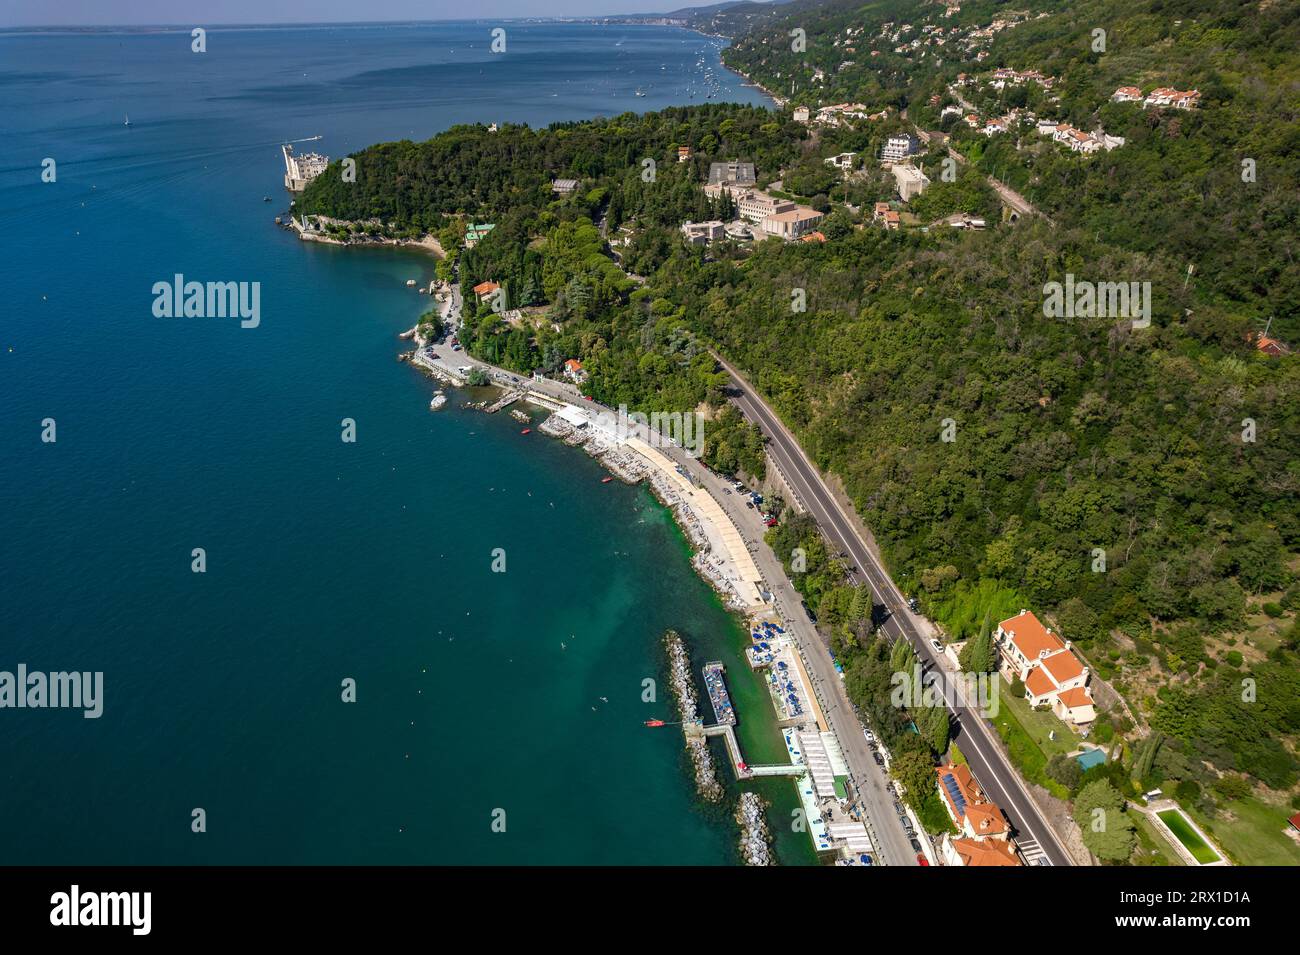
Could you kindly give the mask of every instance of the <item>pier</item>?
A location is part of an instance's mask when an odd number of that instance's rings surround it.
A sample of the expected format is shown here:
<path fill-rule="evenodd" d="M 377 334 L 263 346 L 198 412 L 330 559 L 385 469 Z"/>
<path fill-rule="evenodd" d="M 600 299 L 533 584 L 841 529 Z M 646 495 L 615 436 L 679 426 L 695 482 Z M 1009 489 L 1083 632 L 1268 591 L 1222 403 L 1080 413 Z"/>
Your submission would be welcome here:
<path fill-rule="evenodd" d="M 721 662 L 710 662 L 704 666 L 703 673 L 706 686 L 718 725 L 735 725 L 737 721 L 734 708 L 731 702 L 726 687 L 724 677 L 725 668 Z"/>
<path fill-rule="evenodd" d="M 525 396 L 524 390 L 515 390 L 509 392 L 502 396 L 496 401 L 484 409 L 487 414 L 494 414 L 521 399 Z"/>
<path fill-rule="evenodd" d="M 708 737 L 722 737 L 724 741 L 732 767 L 737 779 L 747 779 L 760 776 L 787 776 L 796 777 L 804 775 L 807 771 L 805 767 L 792 764 L 768 764 L 751 766 L 745 763 L 733 725 L 727 724 L 716 724 L 707 726 L 697 725 L 688 731 Z"/>

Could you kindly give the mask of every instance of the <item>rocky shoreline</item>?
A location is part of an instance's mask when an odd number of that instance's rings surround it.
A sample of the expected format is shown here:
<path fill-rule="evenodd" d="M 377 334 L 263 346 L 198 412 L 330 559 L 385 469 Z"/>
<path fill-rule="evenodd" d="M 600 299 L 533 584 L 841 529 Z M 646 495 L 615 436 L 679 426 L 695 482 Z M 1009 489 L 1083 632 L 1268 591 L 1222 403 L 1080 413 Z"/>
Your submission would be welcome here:
<path fill-rule="evenodd" d="M 664 643 L 669 662 L 670 684 L 678 709 L 680 719 L 686 724 L 698 722 L 698 700 L 691 674 L 689 654 L 680 635 L 672 630 L 665 632 Z M 686 749 L 693 766 L 697 791 L 705 802 L 716 804 L 723 800 L 726 791 L 718 779 L 715 765 L 705 736 L 686 733 Z"/>
<path fill-rule="evenodd" d="M 349 247 L 357 247 L 370 246 L 396 248 L 406 247 L 415 248 L 428 252 L 438 258 L 445 258 L 445 252 L 436 238 L 432 235 L 426 234 L 414 239 L 401 239 L 363 233 L 351 235 L 346 239 L 339 239 L 322 232 L 305 228 L 294 215 L 290 214 L 287 222 L 281 222 L 282 226 L 289 231 L 295 232 L 300 240 Z M 368 225 L 347 220 L 339 220 L 329 219 L 330 223 L 348 228 L 355 225 Z"/>

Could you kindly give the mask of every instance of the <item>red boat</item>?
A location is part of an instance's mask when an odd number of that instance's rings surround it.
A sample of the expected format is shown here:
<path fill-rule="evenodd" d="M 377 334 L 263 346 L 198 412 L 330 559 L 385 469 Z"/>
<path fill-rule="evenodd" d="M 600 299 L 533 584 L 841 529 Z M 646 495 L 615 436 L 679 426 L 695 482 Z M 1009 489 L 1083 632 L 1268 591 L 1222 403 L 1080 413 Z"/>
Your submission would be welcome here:
<path fill-rule="evenodd" d="M 644 725 L 648 727 L 661 727 L 666 725 L 664 721 L 659 719 L 644 720 Z"/>
<path fill-rule="evenodd" d="M 601 483 L 609 483 L 613 480 L 612 476 L 607 476 L 602 479 Z"/>
<path fill-rule="evenodd" d="M 531 433 L 532 428 L 525 428 L 520 432 L 522 435 L 526 435 L 530 433 Z"/>

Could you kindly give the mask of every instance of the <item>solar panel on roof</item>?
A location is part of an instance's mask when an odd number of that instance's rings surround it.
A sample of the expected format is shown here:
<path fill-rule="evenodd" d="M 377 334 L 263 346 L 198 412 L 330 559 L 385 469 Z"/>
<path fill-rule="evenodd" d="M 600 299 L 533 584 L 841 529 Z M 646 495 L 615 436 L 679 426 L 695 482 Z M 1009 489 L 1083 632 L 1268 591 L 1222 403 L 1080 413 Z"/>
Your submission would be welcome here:
<path fill-rule="evenodd" d="M 952 800 L 958 816 L 964 815 L 966 806 L 965 800 L 954 778 L 951 774 L 945 774 L 943 777 L 944 784 Z"/>

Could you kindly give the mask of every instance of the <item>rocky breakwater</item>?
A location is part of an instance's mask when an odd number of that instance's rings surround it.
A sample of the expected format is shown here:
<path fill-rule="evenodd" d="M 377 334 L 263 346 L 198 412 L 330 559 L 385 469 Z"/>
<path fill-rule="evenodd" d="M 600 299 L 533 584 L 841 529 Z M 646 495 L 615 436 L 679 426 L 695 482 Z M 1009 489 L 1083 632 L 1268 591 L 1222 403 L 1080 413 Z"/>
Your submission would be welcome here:
<path fill-rule="evenodd" d="M 765 815 L 767 804 L 757 793 L 746 791 L 740 797 L 735 814 L 735 818 L 741 830 L 739 849 L 746 865 L 755 866 L 769 866 L 775 864 L 771 846 L 771 841 Z"/>
<path fill-rule="evenodd" d="M 663 639 L 669 663 L 670 685 L 685 732 L 687 752 L 693 766 L 697 791 L 702 799 L 711 804 L 723 801 L 725 791 L 718 779 L 715 765 L 705 737 L 699 732 L 698 699 L 691 673 L 689 655 L 679 634 L 669 629 Z"/>

